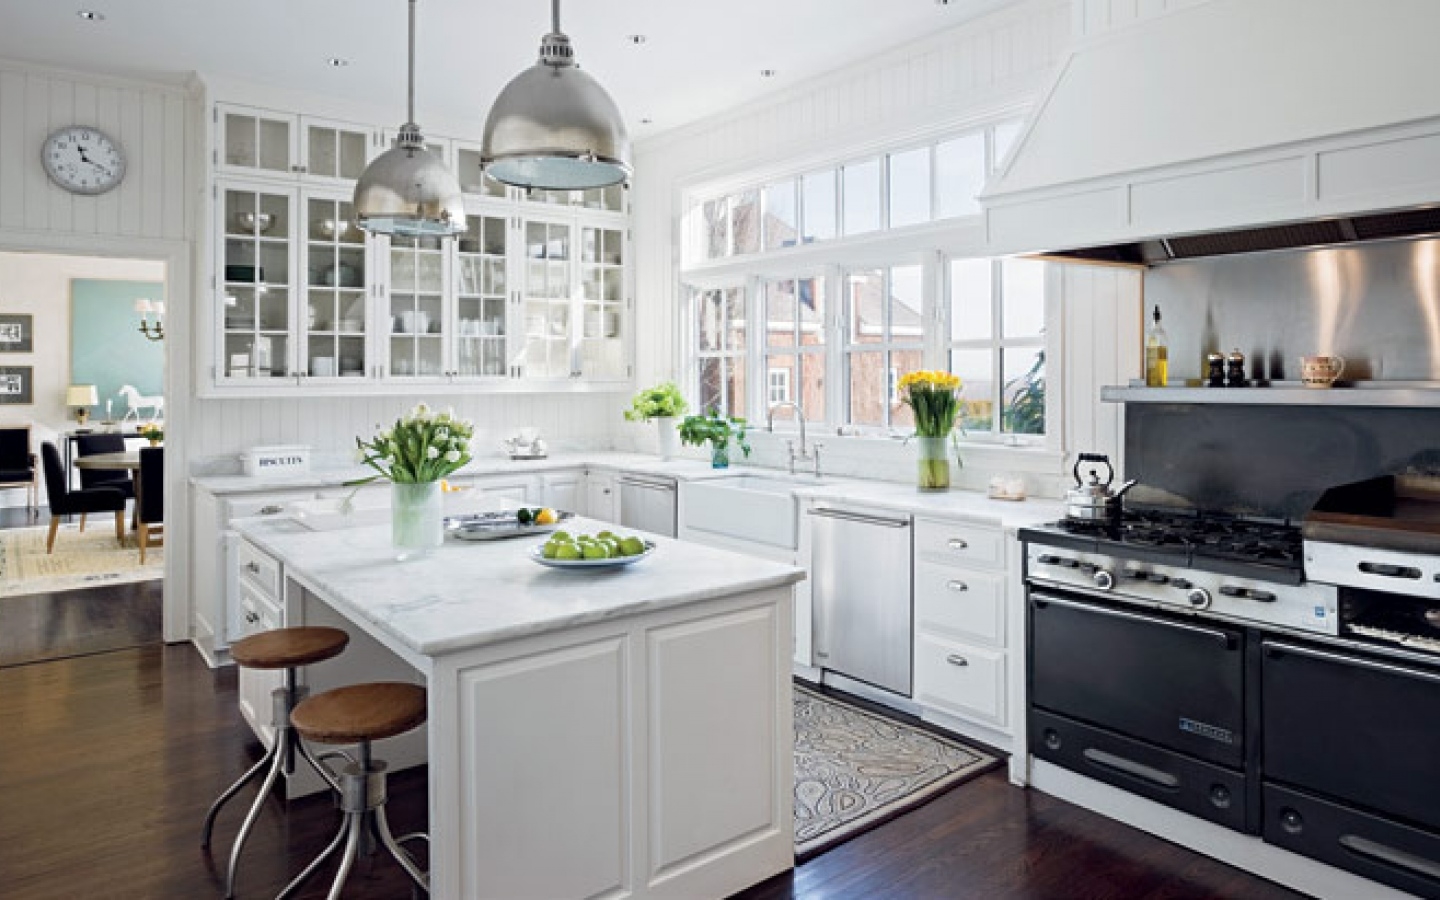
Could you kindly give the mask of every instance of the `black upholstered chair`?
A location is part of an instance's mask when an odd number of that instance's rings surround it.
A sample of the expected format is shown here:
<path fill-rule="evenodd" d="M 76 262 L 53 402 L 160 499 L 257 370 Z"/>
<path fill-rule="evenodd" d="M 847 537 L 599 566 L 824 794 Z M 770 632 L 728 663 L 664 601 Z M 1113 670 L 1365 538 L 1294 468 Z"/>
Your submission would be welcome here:
<path fill-rule="evenodd" d="M 128 472 L 111 470 L 92 470 L 80 469 L 80 483 L 82 488 L 113 487 L 121 490 L 127 499 L 135 496 L 134 483 Z M 76 436 L 76 456 L 81 457 L 103 453 L 117 453 L 127 451 L 125 439 L 121 434 L 103 433 Z"/>
<path fill-rule="evenodd" d="M 139 558 L 141 564 L 145 564 L 146 554 L 152 535 L 158 537 L 163 545 L 164 467 L 164 447 L 149 447 L 139 450 L 140 464 L 136 483 L 137 491 L 136 497 L 137 507 Z"/>
<path fill-rule="evenodd" d="M 124 539 L 126 496 L 118 487 L 98 487 L 69 491 L 66 475 L 59 451 L 53 443 L 47 441 L 42 444 L 42 456 L 50 513 L 50 525 L 47 541 L 47 553 L 52 552 L 61 516 L 80 514 L 80 531 L 84 529 L 86 514 L 112 511 L 115 515 L 116 537 L 123 544 Z"/>
<path fill-rule="evenodd" d="M 36 455 L 30 449 L 31 425 L 0 427 L 0 487 L 26 486 L 27 508 L 32 510 L 38 506 L 38 484 Z"/>

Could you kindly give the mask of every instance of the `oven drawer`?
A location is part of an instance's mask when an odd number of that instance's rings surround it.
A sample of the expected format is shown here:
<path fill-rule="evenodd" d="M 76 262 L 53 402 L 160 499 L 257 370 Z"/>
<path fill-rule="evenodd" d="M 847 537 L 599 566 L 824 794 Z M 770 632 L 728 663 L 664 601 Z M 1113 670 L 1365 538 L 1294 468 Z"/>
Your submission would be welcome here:
<path fill-rule="evenodd" d="M 1264 640 L 1262 672 L 1264 747 L 1263 765 L 1266 779 L 1369 808 L 1378 813 L 1440 830 L 1440 778 L 1437 774 L 1440 746 L 1440 672 L 1292 641 Z"/>
<path fill-rule="evenodd" d="M 915 639 L 914 699 L 918 702 L 966 719 L 978 719 L 999 726 L 1006 725 L 1006 654 L 943 640 L 920 634 Z"/>
<path fill-rule="evenodd" d="M 1032 710 L 1029 719 L 1030 752 L 1035 756 L 1075 772 L 1238 831 L 1247 831 L 1246 782 L 1244 775 L 1040 710 Z"/>
<path fill-rule="evenodd" d="M 914 539 L 916 553 L 940 562 L 991 569 L 1004 569 L 1005 539 L 1003 530 L 998 527 L 916 519 Z"/>
<path fill-rule="evenodd" d="M 1440 900 L 1440 835 L 1350 809 L 1301 792 L 1266 783 L 1263 788 L 1264 819 L 1263 838 L 1268 843 L 1432 900 Z"/>
<path fill-rule="evenodd" d="M 1243 769 L 1245 763 L 1244 632 L 1238 629 L 1103 604 L 1095 601 L 1032 591 L 1029 599 L 1031 703 L 1046 710 L 1230 768 Z"/>
<path fill-rule="evenodd" d="M 921 560 L 915 566 L 915 613 L 918 627 L 932 629 L 965 640 L 976 640 L 999 647 L 1005 646 L 1005 579 L 1002 574 L 962 570 Z"/>

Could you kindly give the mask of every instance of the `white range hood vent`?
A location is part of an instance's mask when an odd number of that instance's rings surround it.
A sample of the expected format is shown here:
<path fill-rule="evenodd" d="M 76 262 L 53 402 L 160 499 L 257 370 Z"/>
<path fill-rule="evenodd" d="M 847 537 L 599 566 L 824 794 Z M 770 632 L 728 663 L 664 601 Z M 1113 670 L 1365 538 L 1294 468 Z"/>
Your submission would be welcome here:
<path fill-rule="evenodd" d="M 1433 49 L 1440 30 L 1440 3 L 1435 0 L 1210 0 L 1079 44 L 1062 64 L 1012 153 L 981 197 L 991 249 L 996 253 L 1078 251 L 1073 255 L 1141 262 L 1435 234 L 1439 229 L 1440 167 L 1440 54 Z"/>

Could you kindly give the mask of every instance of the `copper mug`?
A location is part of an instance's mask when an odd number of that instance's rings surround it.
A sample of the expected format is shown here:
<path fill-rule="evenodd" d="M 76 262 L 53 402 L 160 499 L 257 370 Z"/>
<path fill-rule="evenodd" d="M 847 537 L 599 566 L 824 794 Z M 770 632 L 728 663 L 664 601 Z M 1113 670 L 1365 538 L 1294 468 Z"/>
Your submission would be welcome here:
<path fill-rule="evenodd" d="M 1337 355 L 1309 355 L 1301 357 L 1301 381 L 1306 388 L 1330 388 L 1341 375 L 1345 366 L 1344 358 Z"/>

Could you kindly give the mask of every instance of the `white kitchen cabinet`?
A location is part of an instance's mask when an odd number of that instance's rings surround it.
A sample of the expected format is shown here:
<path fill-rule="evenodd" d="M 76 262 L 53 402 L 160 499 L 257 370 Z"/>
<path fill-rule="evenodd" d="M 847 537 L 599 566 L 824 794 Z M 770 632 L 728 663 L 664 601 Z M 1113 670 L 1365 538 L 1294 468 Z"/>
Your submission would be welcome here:
<path fill-rule="evenodd" d="M 228 181 L 217 183 L 215 192 L 216 290 L 214 309 L 218 335 L 216 381 L 261 381 L 274 384 L 290 376 L 295 363 L 296 239 L 300 229 L 298 189 L 263 185 L 255 182 Z"/>
<path fill-rule="evenodd" d="M 490 476 L 470 478 L 449 479 L 453 484 L 470 487 L 490 496 L 505 498 L 523 504 L 533 504 L 541 501 L 542 488 L 539 476 L 530 474 Z"/>
<path fill-rule="evenodd" d="M 514 365 L 519 376 L 540 379 L 585 379 L 589 381 L 623 380 L 629 377 L 628 341 L 630 301 L 625 278 L 629 239 L 623 223 L 612 220 L 594 220 L 579 214 L 544 216 L 532 213 L 521 222 L 520 324 Z"/>
<path fill-rule="evenodd" d="M 380 149 L 378 131 L 363 125 L 269 110 L 217 103 L 214 116 L 216 128 L 216 148 L 212 158 L 218 172 L 279 178 L 293 181 L 301 177 L 315 181 L 353 183 Z"/>
<path fill-rule="evenodd" d="M 305 379 L 364 378 L 374 372 L 367 337 L 372 317 L 367 286 L 372 264 L 372 245 L 356 224 L 349 190 L 306 190 L 302 192 L 301 259 L 303 292 L 300 306 L 302 313 L 297 319 L 299 375 Z"/>
<path fill-rule="evenodd" d="M 588 515 L 584 502 L 586 498 L 586 473 L 582 470 L 569 470 L 557 472 L 546 473 L 542 478 L 541 504 L 556 510 L 572 512 L 578 515 Z"/>
<path fill-rule="evenodd" d="M 1007 653 L 942 639 L 926 633 L 916 635 L 914 652 L 915 670 L 915 700 L 926 708 L 937 709 L 963 720 L 978 720 L 985 724 L 1002 728 L 1008 724 L 1006 704 L 1007 684 Z"/>
<path fill-rule="evenodd" d="M 619 517 L 617 483 L 614 475 L 609 472 L 592 469 L 587 472 L 585 487 L 586 496 L 585 507 L 587 517 L 601 521 L 618 524 Z"/>
<path fill-rule="evenodd" d="M 235 614 L 239 622 L 234 639 L 285 626 L 283 569 L 279 561 L 247 541 L 237 540 L 234 577 L 237 588 Z M 238 701 L 241 714 L 267 745 L 274 742 L 272 691 L 283 685 L 284 670 L 264 670 L 241 667 L 238 673 Z"/>

